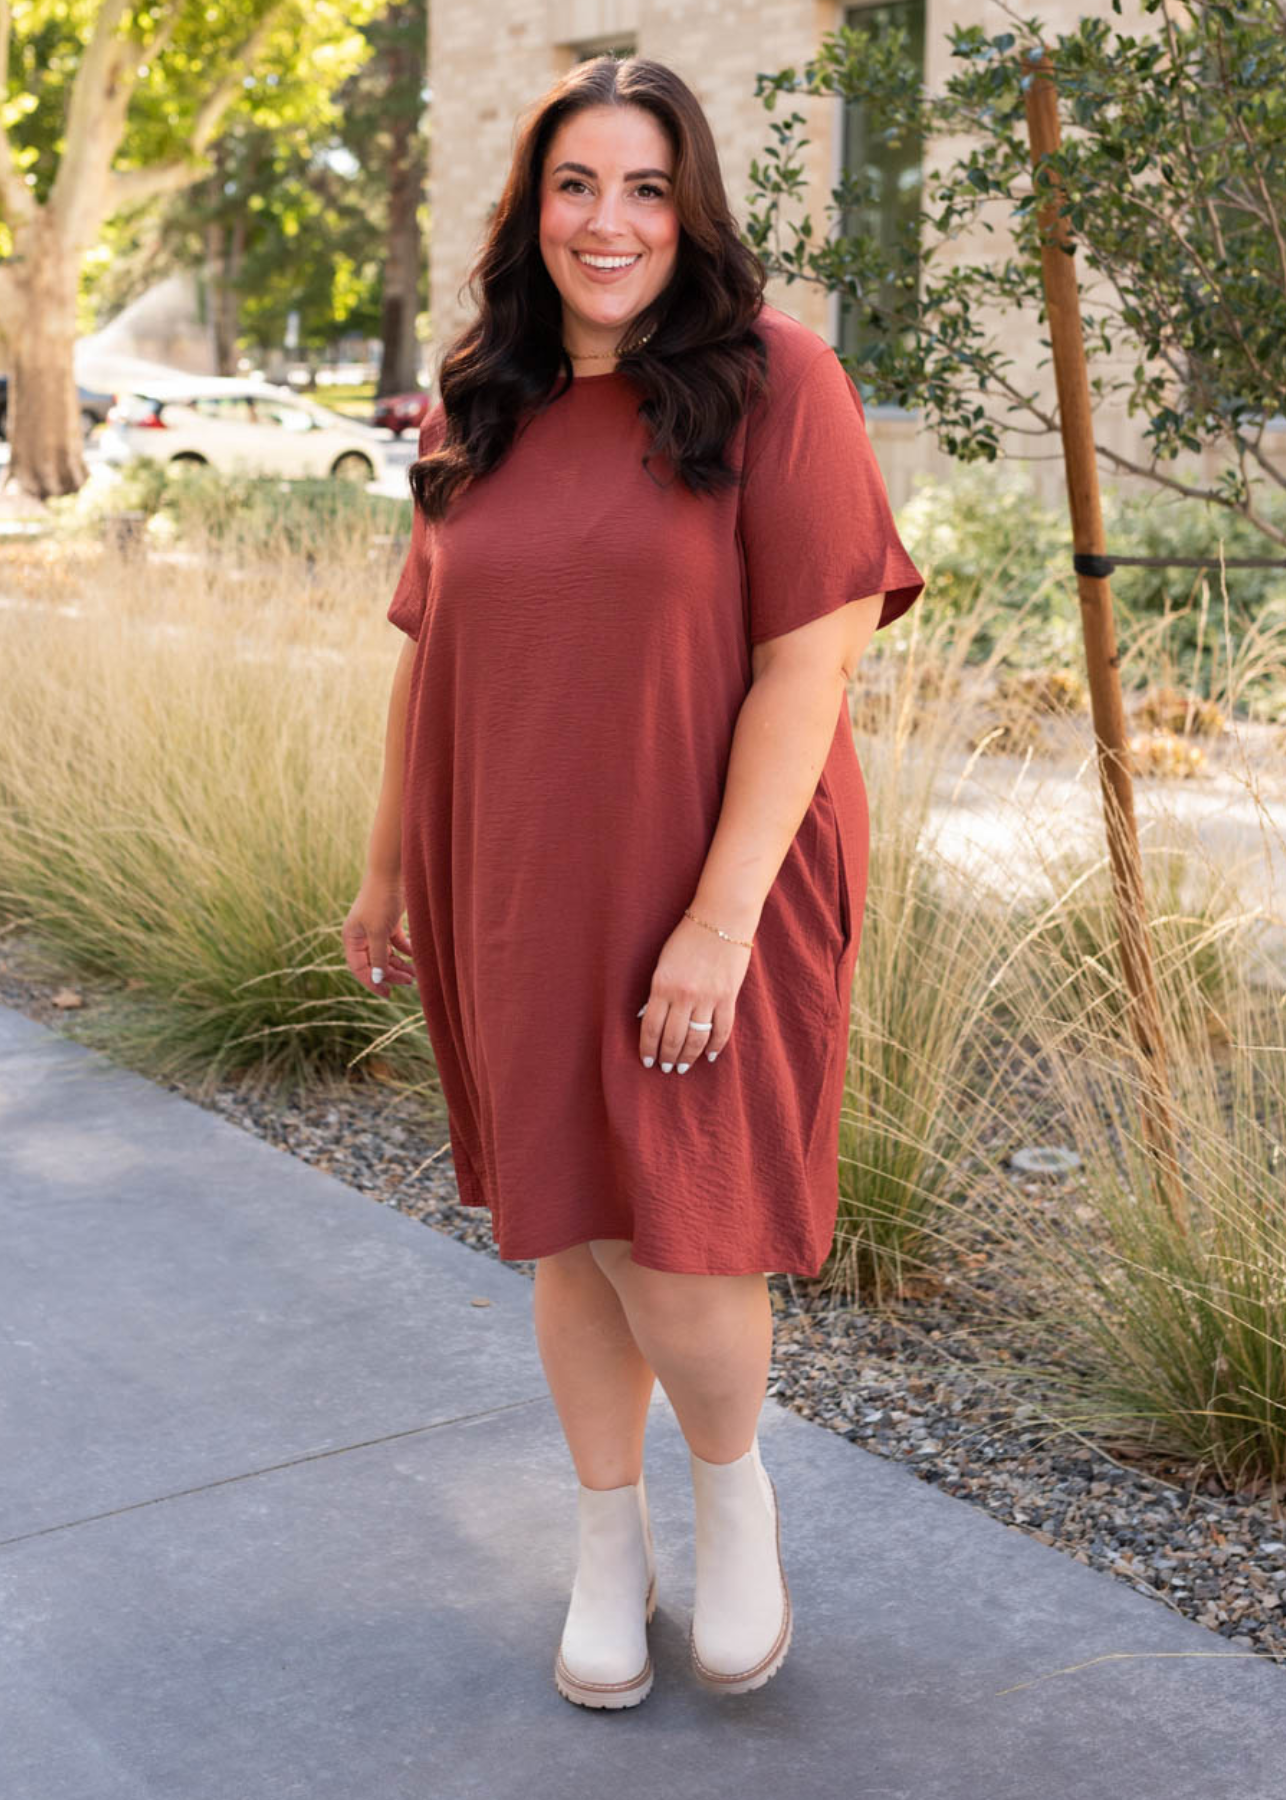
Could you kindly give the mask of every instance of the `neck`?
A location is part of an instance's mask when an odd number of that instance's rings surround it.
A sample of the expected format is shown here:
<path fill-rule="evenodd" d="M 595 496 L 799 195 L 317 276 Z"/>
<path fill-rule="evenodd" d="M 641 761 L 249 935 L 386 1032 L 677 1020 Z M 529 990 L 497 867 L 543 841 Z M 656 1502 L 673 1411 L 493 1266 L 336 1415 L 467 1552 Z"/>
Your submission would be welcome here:
<path fill-rule="evenodd" d="M 576 348 L 568 344 L 564 333 L 564 346 L 573 364 L 585 364 L 587 372 L 593 372 L 594 368 L 609 365 L 614 368 L 618 359 L 619 348 L 631 336 L 632 324 L 628 321 L 617 335 L 617 344 L 612 348 Z M 653 334 L 650 330 L 639 339 L 634 347 L 641 348 Z"/>
<path fill-rule="evenodd" d="M 585 362 L 616 362 L 618 353 L 616 349 L 606 350 L 598 350 L 578 349 L 567 345 L 568 354 L 574 363 Z"/>

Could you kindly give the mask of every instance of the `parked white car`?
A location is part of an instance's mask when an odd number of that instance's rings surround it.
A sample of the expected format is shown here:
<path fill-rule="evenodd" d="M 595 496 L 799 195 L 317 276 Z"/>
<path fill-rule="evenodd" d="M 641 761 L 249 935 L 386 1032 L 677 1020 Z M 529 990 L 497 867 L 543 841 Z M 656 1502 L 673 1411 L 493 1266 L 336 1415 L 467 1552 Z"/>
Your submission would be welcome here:
<path fill-rule="evenodd" d="M 192 466 L 205 464 L 228 473 L 301 477 L 336 477 L 366 484 L 383 478 L 385 436 L 360 422 L 347 419 L 286 387 L 222 377 L 196 377 L 156 381 L 117 395 L 99 439 L 101 454 L 111 464 L 122 464 L 137 456 L 148 456 L 165 463 Z"/>

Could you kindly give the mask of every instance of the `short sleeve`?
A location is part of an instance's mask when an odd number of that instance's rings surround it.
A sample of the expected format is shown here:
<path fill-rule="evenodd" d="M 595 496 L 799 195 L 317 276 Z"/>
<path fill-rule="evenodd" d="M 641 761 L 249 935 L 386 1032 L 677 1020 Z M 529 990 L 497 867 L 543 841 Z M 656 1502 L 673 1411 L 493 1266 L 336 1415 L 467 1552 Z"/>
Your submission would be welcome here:
<path fill-rule="evenodd" d="M 905 614 L 924 589 L 924 581 L 897 534 L 882 475 L 868 437 L 861 395 L 834 351 L 827 346 L 782 397 L 767 397 L 755 428 L 748 429 L 739 504 L 739 529 L 746 564 L 749 638 L 753 644 L 794 629 L 853 600 L 877 592 L 885 595 L 877 630 Z"/>
<path fill-rule="evenodd" d="M 418 640 L 426 605 L 431 568 L 433 527 L 417 504 L 413 503 L 411 543 L 386 614 L 387 619 L 413 639 Z M 426 416 L 420 430 L 417 456 L 422 457 L 441 443 L 445 428 L 445 415 L 440 401 Z"/>

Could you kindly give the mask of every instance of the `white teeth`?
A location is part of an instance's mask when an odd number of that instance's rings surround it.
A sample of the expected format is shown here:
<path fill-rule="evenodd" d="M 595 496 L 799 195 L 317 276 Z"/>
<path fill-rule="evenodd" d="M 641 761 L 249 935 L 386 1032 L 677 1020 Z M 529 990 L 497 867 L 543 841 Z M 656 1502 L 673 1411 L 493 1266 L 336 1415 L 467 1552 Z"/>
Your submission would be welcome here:
<path fill-rule="evenodd" d="M 618 268 L 628 266 L 639 259 L 637 255 L 625 257 L 597 257 L 586 255 L 582 253 L 575 253 L 580 260 L 593 267 L 608 269 Z"/>

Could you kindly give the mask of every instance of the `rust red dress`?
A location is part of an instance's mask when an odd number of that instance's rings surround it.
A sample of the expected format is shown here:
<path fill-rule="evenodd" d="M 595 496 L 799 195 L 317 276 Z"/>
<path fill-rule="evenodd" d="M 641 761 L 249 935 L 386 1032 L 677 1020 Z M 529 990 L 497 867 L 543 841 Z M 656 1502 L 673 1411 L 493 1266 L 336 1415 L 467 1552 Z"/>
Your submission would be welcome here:
<path fill-rule="evenodd" d="M 751 646 L 863 595 L 884 592 L 880 629 L 911 607 L 924 583 L 898 538 L 855 386 L 828 344 L 787 314 L 765 305 L 755 323 L 768 345 L 770 390 L 743 417 L 725 452 L 742 483 L 717 497 L 692 495 L 663 459 L 640 463 L 651 442 L 635 382 L 621 371 L 580 378 L 525 427 L 501 465 L 456 493 L 441 524 L 420 515 L 387 617 L 417 641 L 408 703 L 402 829 L 404 892 L 418 988 L 443 1090 L 461 1202 L 488 1209 L 500 1257 L 534 1259 L 597 1237 L 632 1239 L 635 1262 L 676 1273 L 819 1272 L 832 1244 L 838 1205 L 838 1131 L 847 1055 L 851 989 L 866 894 L 869 833 L 866 793 L 844 703 L 816 791 L 761 912 L 729 1042 L 712 1065 L 702 1055 L 684 1075 L 641 1064 L 638 1017 L 659 952 L 694 893 L 717 821 L 734 727 L 752 678 Z M 440 441 L 446 423 L 440 401 L 420 430 L 421 455 Z"/>

